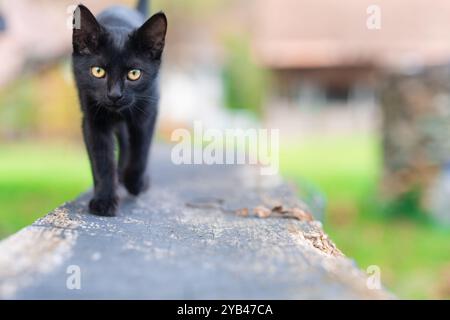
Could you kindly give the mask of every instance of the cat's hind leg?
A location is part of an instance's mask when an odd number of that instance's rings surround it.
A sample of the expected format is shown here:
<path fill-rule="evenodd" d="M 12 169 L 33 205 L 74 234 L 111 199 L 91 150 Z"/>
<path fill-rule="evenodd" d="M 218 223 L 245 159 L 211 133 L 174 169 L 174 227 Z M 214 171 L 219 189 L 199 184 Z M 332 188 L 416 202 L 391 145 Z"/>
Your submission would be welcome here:
<path fill-rule="evenodd" d="M 128 126 L 129 130 L 130 138 L 129 160 L 124 173 L 124 184 L 129 193 L 133 195 L 138 195 L 148 189 L 150 185 L 150 179 L 147 170 L 147 166 L 150 148 L 155 125 L 156 116 L 156 112 L 154 112 L 144 121 L 138 124 Z"/>
<path fill-rule="evenodd" d="M 130 146 L 128 129 L 125 123 L 120 123 L 117 127 L 115 131 L 117 140 L 118 148 L 118 175 L 119 181 L 122 185 L 124 182 L 124 173 L 128 162 L 129 156 L 130 150 L 129 152 Z"/>

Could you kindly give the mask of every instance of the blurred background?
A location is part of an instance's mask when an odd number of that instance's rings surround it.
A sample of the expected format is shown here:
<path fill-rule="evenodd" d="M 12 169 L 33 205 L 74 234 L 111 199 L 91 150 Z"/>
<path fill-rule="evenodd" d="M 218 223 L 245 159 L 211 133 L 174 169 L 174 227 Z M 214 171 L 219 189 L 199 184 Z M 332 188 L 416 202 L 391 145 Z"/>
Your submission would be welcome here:
<path fill-rule="evenodd" d="M 169 17 L 169 31 L 162 78 L 162 96 L 157 139 L 168 142 L 173 129 L 191 126 L 194 120 L 201 120 L 207 126 L 218 128 L 278 128 L 281 136 L 281 172 L 285 179 L 322 195 L 326 202 L 324 228 L 345 254 L 353 258 L 362 269 L 374 264 L 380 267 L 382 282 L 400 298 L 450 298 L 450 36 L 450 3 L 445 0 L 428 1 L 422 0 L 348 0 L 341 2 L 329 0 L 153 0 L 152 11 L 164 10 Z M 0 238 L 6 237 L 63 203 L 72 199 L 91 186 L 90 170 L 81 137 L 79 108 L 70 65 L 71 29 L 65 26 L 71 21 L 72 2 L 60 0 L 0 0 Z M 84 4 L 96 12 L 114 3 L 133 5 L 135 1 L 85 0 Z M 375 3 L 381 11 L 379 28 L 366 22 L 378 12 L 367 8 Z"/>

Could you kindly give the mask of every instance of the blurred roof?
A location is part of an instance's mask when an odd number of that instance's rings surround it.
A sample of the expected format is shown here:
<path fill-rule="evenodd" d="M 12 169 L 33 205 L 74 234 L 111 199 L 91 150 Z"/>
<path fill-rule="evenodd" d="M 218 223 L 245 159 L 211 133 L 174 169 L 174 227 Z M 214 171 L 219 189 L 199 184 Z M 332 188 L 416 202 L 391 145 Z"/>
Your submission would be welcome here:
<path fill-rule="evenodd" d="M 318 67 L 363 64 L 367 63 L 385 66 L 426 65 L 450 62 L 450 0 L 376 0 L 347 0 L 343 1 L 329 0 L 256 0 L 254 4 L 253 36 L 256 53 L 262 63 L 273 68 Z M 366 12 L 367 8 L 375 3 L 381 8 L 381 30 L 369 30 L 366 25 L 366 21 L 369 16 Z"/>
<path fill-rule="evenodd" d="M 72 15 L 76 2 L 69 0 L 52 1 L 46 0 L 17 0 L 0 2 L 0 9 L 4 20 L 7 24 L 5 29 L 0 34 L 0 73 L 0 88 L 21 75 L 25 66 L 33 67 L 33 65 L 41 66 L 54 61 L 69 54 L 71 50 L 71 27 Z M 95 12 L 109 4 L 111 0 L 83 0 L 82 2 Z"/>

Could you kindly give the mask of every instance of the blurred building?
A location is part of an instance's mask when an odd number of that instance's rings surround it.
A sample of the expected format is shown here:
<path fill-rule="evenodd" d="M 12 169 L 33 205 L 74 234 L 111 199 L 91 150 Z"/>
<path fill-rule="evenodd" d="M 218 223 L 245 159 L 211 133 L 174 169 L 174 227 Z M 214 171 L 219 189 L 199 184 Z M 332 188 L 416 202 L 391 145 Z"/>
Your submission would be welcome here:
<path fill-rule="evenodd" d="M 401 69 L 408 73 L 432 65 L 446 63 L 450 56 L 450 42 L 447 37 L 450 26 L 450 2 L 443 0 L 430 2 L 425 0 L 381 0 L 376 2 L 379 9 L 380 29 L 372 29 L 366 23 L 374 14 L 370 8 L 375 2 L 366 0 L 348 0 L 344 1 L 323 0 L 319 1 L 309 0 L 259 0 L 253 2 L 252 39 L 256 57 L 264 67 L 272 71 L 273 79 L 273 91 L 269 109 L 284 107 L 286 116 L 280 119 L 280 124 L 287 117 L 292 118 L 292 112 L 302 111 L 295 119 L 306 119 L 298 127 L 309 127 L 332 132 L 338 127 L 343 130 L 362 130 L 366 128 L 376 128 L 377 120 L 376 101 L 377 85 L 382 79 L 381 71 Z M 321 109 L 331 109 L 327 112 L 320 112 L 320 121 L 305 110 L 316 112 Z M 341 107 L 339 112 L 333 111 L 334 107 Z M 281 111 L 272 115 L 276 118 Z"/>
<path fill-rule="evenodd" d="M 427 65 L 447 62 L 450 55 L 450 42 L 447 37 L 450 26 L 450 2 L 443 0 L 433 1 L 432 5 L 427 0 L 381 0 L 376 2 L 380 10 L 380 29 L 368 29 L 367 22 L 370 15 L 366 10 L 375 2 L 368 0 L 346 0 L 345 3 L 331 0 L 316 1 L 312 0 L 259 0 L 254 2 L 255 22 L 253 29 L 253 40 L 257 56 L 263 65 L 273 70 L 280 82 L 281 92 L 284 96 L 291 96 L 293 91 L 301 91 L 303 82 L 310 86 L 317 86 L 326 98 L 344 100 L 356 96 L 352 92 L 363 86 L 373 86 L 374 81 L 370 81 L 373 70 L 382 67 L 403 68 L 415 68 Z M 291 86 L 301 90 L 288 90 Z"/>

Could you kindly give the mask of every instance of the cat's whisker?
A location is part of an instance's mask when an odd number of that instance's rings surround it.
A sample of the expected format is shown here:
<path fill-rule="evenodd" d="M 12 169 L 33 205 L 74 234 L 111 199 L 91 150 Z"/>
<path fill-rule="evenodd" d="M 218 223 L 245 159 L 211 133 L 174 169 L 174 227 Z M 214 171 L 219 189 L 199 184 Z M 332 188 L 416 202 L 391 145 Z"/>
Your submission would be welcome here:
<path fill-rule="evenodd" d="M 159 100 L 159 98 L 155 97 L 139 95 L 135 95 L 136 98 L 141 99 L 143 99 L 139 101 L 148 102 L 158 102 Z"/>
<path fill-rule="evenodd" d="M 95 111 L 93 119 L 95 120 L 96 117 L 99 112 L 102 108 L 101 104 L 97 103 L 95 105 L 97 108 L 96 113 Z"/>
<path fill-rule="evenodd" d="M 149 113 L 143 109 L 139 107 L 138 107 L 137 103 L 134 107 L 139 111 L 143 113 L 145 116 L 149 116 Z"/>
<path fill-rule="evenodd" d="M 129 108 L 131 114 L 130 119 L 132 124 L 134 125 L 134 114 L 132 109 L 134 108 Z"/>

